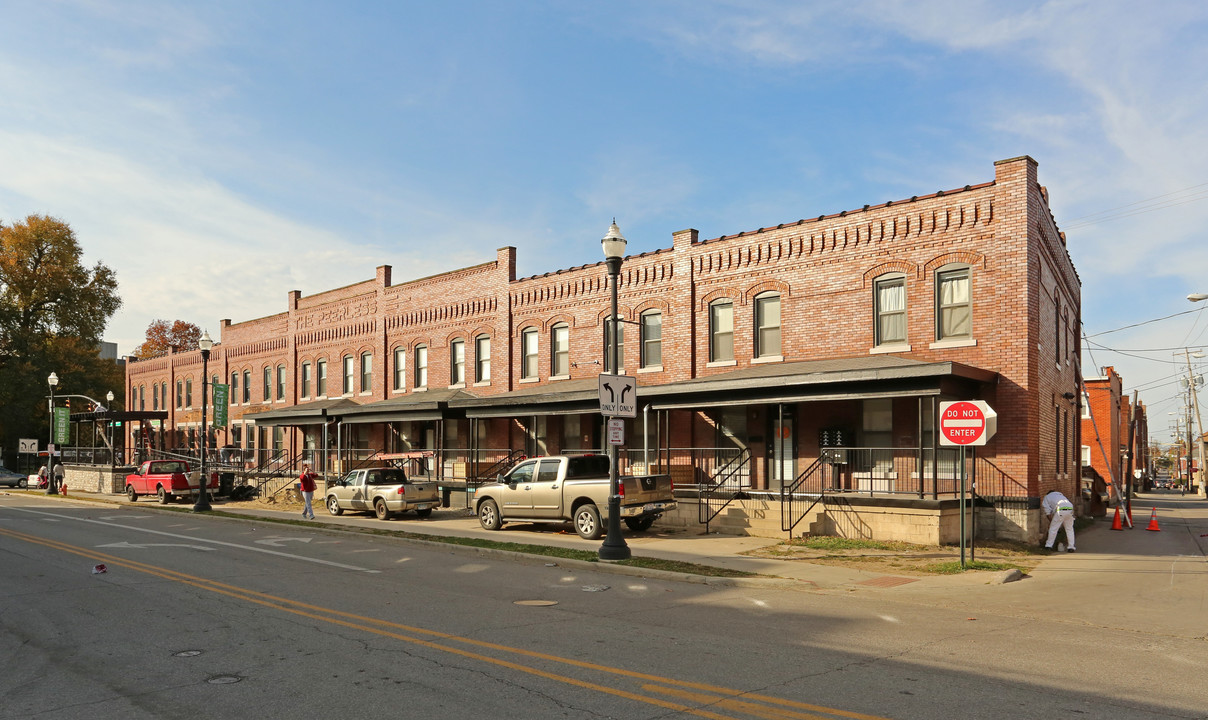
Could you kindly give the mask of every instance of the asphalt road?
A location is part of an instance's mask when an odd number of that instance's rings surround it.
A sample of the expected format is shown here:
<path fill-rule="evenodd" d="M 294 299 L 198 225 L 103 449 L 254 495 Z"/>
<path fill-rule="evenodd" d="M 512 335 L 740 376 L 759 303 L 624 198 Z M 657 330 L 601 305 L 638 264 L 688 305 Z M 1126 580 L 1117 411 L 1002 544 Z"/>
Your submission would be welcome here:
<path fill-rule="evenodd" d="M 552 565 L 547 559 L 510 560 L 372 536 L 122 507 L 81 505 L 33 496 L 3 496 L 0 507 L 0 718 L 308 718 L 351 717 L 458 718 L 945 718 L 1208 718 L 1208 642 L 1203 638 L 1033 616 L 1025 608 L 999 600 L 974 613 L 963 600 L 751 587 L 713 587 Z M 1094 601 L 1070 593 L 1070 603 Z"/>

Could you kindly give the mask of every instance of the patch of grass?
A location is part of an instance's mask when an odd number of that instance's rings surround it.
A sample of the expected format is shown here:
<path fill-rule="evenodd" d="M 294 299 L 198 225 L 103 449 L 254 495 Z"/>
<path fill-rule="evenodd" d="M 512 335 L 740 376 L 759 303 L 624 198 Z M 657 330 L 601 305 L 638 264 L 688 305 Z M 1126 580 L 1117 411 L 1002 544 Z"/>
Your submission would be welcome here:
<path fill-rule="evenodd" d="M 812 536 L 804 538 L 790 540 L 782 544 L 819 550 L 856 550 L 861 549 L 884 550 L 900 550 L 915 549 L 908 543 L 875 541 L 828 536 Z"/>
<path fill-rule="evenodd" d="M 999 571 L 1017 569 L 1025 573 L 1029 570 L 1022 566 L 1012 563 L 991 562 L 978 560 L 972 561 L 967 561 L 963 569 L 961 563 L 957 560 L 930 564 L 917 568 L 923 572 L 948 575 L 969 571 Z"/>

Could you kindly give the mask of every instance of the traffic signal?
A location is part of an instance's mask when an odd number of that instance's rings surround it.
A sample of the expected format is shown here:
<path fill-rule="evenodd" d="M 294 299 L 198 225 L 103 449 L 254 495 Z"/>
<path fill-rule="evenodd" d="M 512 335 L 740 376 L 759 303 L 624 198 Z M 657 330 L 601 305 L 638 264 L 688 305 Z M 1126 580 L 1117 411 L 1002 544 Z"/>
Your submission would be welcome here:
<path fill-rule="evenodd" d="M 71 402 L 70 398 L 66 398 L 68 399 L 65 399 L 65 407 L 70 408 L 71 406 Z"/>

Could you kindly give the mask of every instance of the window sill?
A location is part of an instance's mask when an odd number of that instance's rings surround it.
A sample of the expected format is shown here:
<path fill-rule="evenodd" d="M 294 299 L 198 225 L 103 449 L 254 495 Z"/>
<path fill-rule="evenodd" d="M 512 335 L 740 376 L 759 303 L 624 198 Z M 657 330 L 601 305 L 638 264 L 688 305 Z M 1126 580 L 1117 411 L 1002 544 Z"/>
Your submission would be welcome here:
<path fill-rule="evenodd" d="M 660 372 L 664 370 L 663 366 L 661 364 L 656 366 L 651 366 L 643 368 L 639 368 L 637 371 L 638 374 Z"/>
<path fill-rule="evenodd" d="M 486 387 L 491 385 L 489 378 L 488 380 L 480 381 L 474 383 L 473 387 Z"/>
<path fill-rule="evenodd" d="M 552 376 L 547 379 L 550 381 L 555 381 L 568 380 L 572 377 L 568 374 L 566 375 L 560 375 Z"/>
<path fill-rule="evenodd" d="M 967 347 L 973 347 L 977 345 L 977 340 L 972 338 L 958 338 L 952 339 L 940 340 L 929 344 L 929 349 L 941 349 Z"/>
<path fill-rule="evenodd" d="M 447 389 L 464 389 L 466 386 L 464 382 L 460 382 L 449 385 Z"/>
<path fill-rule="evenodd" d="M 519 384 L 536 383 L 540 381 L 540 378 L 534 377 L 532 378 L 521 378 L 518 382 Z"/>
<path fill-rule="evenodd" d="M 429 389 L 428 388 L 427 386 L 423 386 L 419 387 L 413 388 L 412 392 L 425 392 Z"/>
<path fill-rule="evenodd" d="M 912 350 L 912 346 L 907 343 L 899 343 L 895 344 L 887 344 L 874 347 L 869 350 L 869 354 L 883 354 L 909 352 Z"/>
<path fill-rule="evenodd" d="M 712 361 L 707 363 L 706 366 L 707 368 L 716 367 L 732 367 L 737 365 L 736 360 L 726 360 L 724 361 Z"/>
<path fill-rule="evenodd" d="M 397 388 L 392 390 L 392 394 L 403 394 L 406 392 L 405 388 Z"/>
<path fill-rule="evenodd" d="M 784 359 L 782 355 L 777 355 L 775 356 L 771 356 L 757 357 L 752 359 L 752 364 L 753 364 L 784 362 Z"/>

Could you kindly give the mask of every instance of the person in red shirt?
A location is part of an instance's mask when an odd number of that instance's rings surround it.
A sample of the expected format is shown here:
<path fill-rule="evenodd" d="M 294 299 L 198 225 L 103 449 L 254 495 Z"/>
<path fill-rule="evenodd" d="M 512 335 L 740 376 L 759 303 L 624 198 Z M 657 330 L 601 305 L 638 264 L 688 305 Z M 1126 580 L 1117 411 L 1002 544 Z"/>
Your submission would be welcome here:
<path fill-rule="evenodd" d="M 317 475 L 311 471 L 309 462 L 302 465 L 302 472 L 299 479 L 300 488 L 304 504 L 302 515 L 304 519 L 309 519 L 313 520 L 315 517 L 313 512 L 312 503 L 313 496 L 316 489 L 316 481 Z"/>

